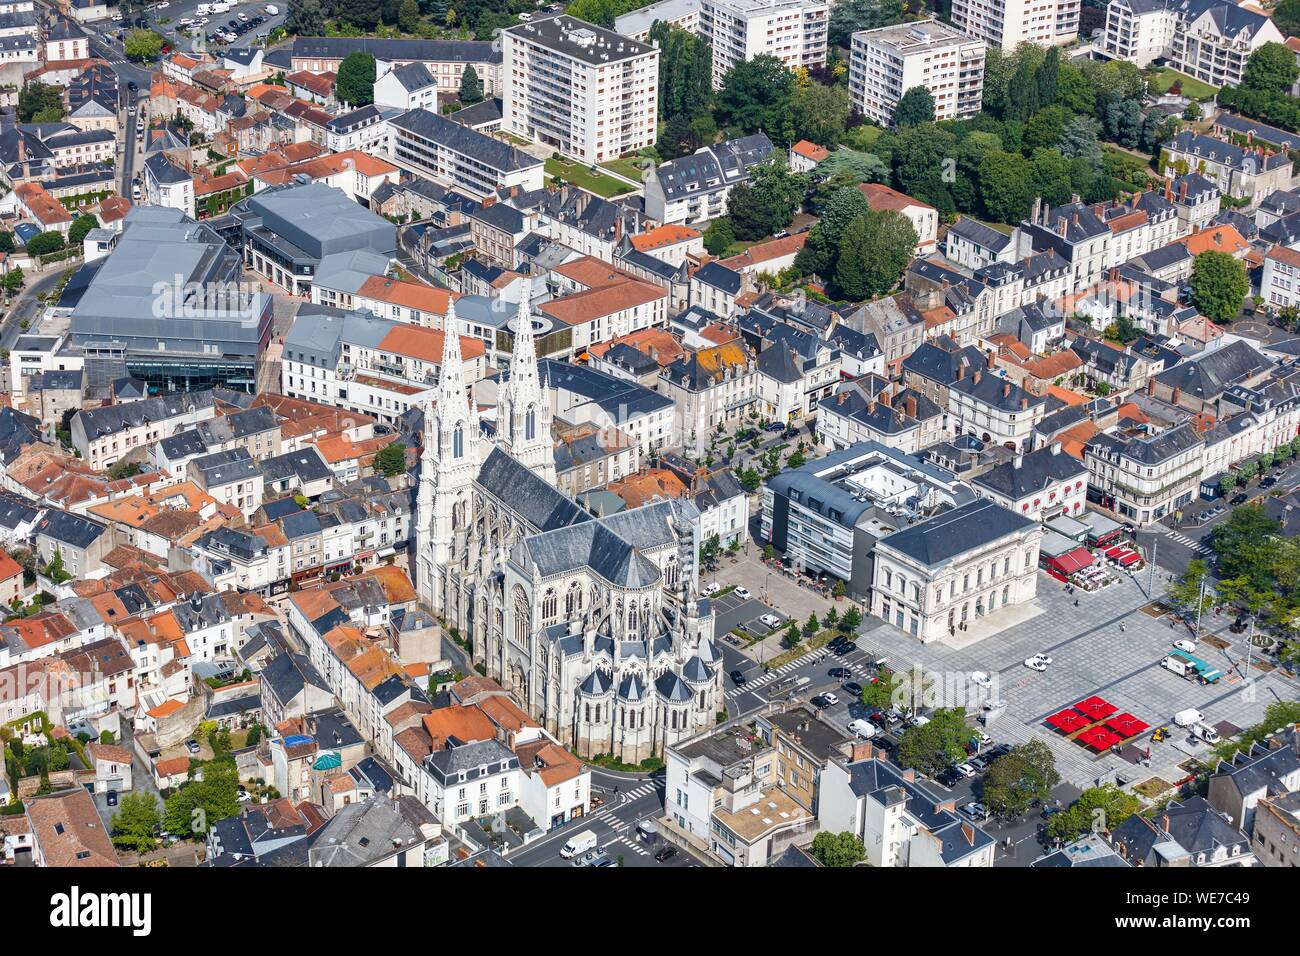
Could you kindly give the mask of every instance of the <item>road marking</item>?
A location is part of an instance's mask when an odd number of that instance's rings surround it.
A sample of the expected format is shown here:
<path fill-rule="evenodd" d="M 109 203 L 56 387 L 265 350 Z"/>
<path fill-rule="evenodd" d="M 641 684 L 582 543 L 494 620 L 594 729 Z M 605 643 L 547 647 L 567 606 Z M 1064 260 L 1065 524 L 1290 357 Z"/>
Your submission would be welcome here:
<path fill-rule="evenodd" d="M 1167 531 L 1165 535 L 1177 543 L 1197 554 L 1209 554 L 1213 550 L 1208 546 L 1176 531 Z"/>

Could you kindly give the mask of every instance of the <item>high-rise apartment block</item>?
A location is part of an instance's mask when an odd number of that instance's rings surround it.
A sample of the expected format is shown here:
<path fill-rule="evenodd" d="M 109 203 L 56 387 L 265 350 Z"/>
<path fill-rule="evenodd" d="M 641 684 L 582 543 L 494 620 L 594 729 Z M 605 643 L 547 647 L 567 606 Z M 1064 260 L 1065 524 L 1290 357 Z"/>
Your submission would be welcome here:
<path fill-rule="evenodd" d="M 719 89 L 727 72 L 738 63 L 765 53 L 781 60 L 791 69 L 820 67 L 826 64 L 830 5 L 824 0 L 702 0 L 699 21 L 699 34 L 711 43 L 713 54 L 713 85 Z"/>
<path fill-rule="evenodd" d="M 951 14 L 953 24 L 967 34 L 984 40 L 990 45 L 1009 51 L 1026 41 L 1043 47 L 1073 42 L 1078 33 L 1081 1 L 1077 0 L 953 0 Z"/>
<path fill-rule="evenodd" d="M 890 126 L 895 108 L 905 92 L 919 86 L 927 88 L 935 100 L 935 120 L 961 118 L 979 113 L 981 107 L 986 45 L 985 41 L 966 35 L 947 25 L 932 19 L 856 32 L 852 37 L 850 72 L 850 91 L 854 104 L 863 115 L 882 125 Z"/>
<path fill-rule="evenodd" d="M 542 143 L 588 164 L 611 160 L 653 144 L 657 137 L 658 49 L 567 15 L 519 25 L 503 32 L 503 129 Z"/>

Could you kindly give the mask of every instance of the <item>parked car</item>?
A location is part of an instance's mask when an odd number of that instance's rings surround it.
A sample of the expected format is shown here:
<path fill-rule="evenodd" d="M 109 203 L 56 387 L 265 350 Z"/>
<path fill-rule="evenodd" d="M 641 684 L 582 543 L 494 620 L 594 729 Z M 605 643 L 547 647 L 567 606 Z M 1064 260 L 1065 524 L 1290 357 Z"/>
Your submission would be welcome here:
<path fill-rule="evenodd" d="M 1042 660 L 1040 656 L 1036 655 L 1035 656 L 1025 659 L 1023 663 L 1025 667 L 1029 668 L 1038 672 L 1043 672 L 1047 670 L 1047 664 Z"/>
<path fill-rule="evenodd" d="M 841 680 L 846 680 L 851 677 L 853 672 L 846 667 L 832 667 L 828 672 L 828 676 L 834 679 Z"/>
<path fill-rule="evenodd" d="M 745 674 L 741 670 L 737 669 L 732 671 L 729 676 L 735 685 L 743 685 L 747 679 Z"/>
<path fill-rule="evenodd" d="M 1187 639 L 1180 639 L 1173 642 L 1173 647 L 1194 655 L 1197 646 L 1195 642 Z"/>
<path fill-rule="evenodd" d="M 987 752 L 987 756 L 991 759 L 995 759 L 1008 754 L 1014 749 L 1012 745 L 1004 742 L 993 747 Z"/>
<path fill-rule="evenodd" d="M 869 739 L 875 736 L 877 732 L 877 728 L 871 721 L 858 718 L 851 721 L 847 724 L 847 729 L 857 737 L 863 739 Z"/>
<path fill-rule="evenodd" d="M 701 592 L 703 596 L 711 596 L 721 590 L 721 584 L 715 581 L 706 585 Z"/>
<path fill-rule="evenodd" d="M 977 771 L 975 767 L 969 763 L 960 763 L 955 768 L 964 778 L 971 778 L 976 776 Z"/>
<path fill-rule="evenodd" d="M 195 755 L 200 753 L 200 745 L 196 739 L 191 739 L 186 741 L 186 747 L 190 754 Z"/>
<path fill-rule="evenodd" d="M 778 422 L 774 422 L 763 426 L 763 430 L 768 432 L 785 431 L 785 425 Z"/>
<path fill-rule="evenodd" d="M 839 699 L 837 695 L 831 692 L 826 692 L 812 698 L 812 703 L 817 706 L 824 708 L 834 706 L 839 703 Z"/>
<path fill-rule="evenodd" d="M 1235 506 L 1246 503 L 1249 497 L 1246 492 L 1240 492 L 1232 498 L 1230 503 Z"/>
<path fill-rule="evenodd" d="M 988 747 L 993 743 L 992 737 L 982 731 L 976 730 L 973 735 L 973 740 L 980 746 Z"/>
<path fill-rule="evenodd" d="M 981 820 L 985 818 L 987 814 L 987 809 L 981 802 L 971 802 L 964 805 L 960 808 L 961 812 L 973 820 Z"/>
<path fill-rule="evenodd" d="M 114 807 L 118 805 L 118 792 L 115 790 L 108 790 L 106 793 L 106 804 L 110 807 Z"/>
<path fill-rule="evenodd" d="M 761 623 L 769 628 L 776 628 L 781 626 L 782 622 L 781 618 L 775 614 L 768 613 L 761 616 L 759 619 Z"/>
<path fill-rule="evenodd" d="M 662 863 L 674 858 L 678 852 L 675 846 L 665 846 L 654 854 L 654 859 L 658 862 Z"/>
<path fill-rule="evenodd" d="M 850 653 L 858 649 L 858 645 L 853 640 L 848 640 L 841 644 L 836 653 L 842 655 Z"/>
<path fill-rule="evenodd" d="M 947 787 L 952 787 L 957 785 L 963 779 L 963 775 L 954 767 L 950 767 L 939 774 L 937 778 L 938 782 Z"/>
<path fill-rule="evenodd" d="M 733 589 L 735 594 L 742 599 L 747 600 L 751 598 L 752 596 L 751 592 L 744 586 L 737 586 Z"/>
<path fill-rule="evenodd" d="M 992 687 L 992 680 L 987 673 L 980 671 L 976 671 L 969 674 L 969 679 L 974 683 L 979 686 L 987 689 Z"/>
<path fill-rule="evenodd" d="M 846 681 L 841 686 L 844 691 L 856 698 L 860 697 L 862 692 L 862 685 L 853 681 Z"/>

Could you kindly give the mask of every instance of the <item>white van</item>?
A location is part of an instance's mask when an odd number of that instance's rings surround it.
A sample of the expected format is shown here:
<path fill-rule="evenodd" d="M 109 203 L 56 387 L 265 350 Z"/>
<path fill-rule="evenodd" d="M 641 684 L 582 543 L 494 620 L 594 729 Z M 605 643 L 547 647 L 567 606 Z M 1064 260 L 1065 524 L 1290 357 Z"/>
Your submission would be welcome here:
<path fill-rule="evenodd" d="M 847 729 L 859 739 L 871 739 L 877 732 L 877 728 L 875 724 L 868 720 L 859 718 L 851 721 L 847 724 Z"/>
<path fill-rule="evenodd" d="M 270 16 L 274 16 L 278 15 L 280 11 L 277 6 L 269 4 L 265 8 L 266 14 Z"/>
<path fill-rule="evenodd" d="M 565 859 L 570 859 L 574 857 L 596 849 L 598 844 L 597 836 L 593 831 L 585 830 L 571 837 L 560 852 L 560 856 Z"/>

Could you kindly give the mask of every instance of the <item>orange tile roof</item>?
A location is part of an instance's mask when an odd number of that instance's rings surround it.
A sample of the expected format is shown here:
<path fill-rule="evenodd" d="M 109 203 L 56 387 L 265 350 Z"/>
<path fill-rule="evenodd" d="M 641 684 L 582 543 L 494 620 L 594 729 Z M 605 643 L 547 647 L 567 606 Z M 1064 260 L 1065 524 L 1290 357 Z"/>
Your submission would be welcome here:
<path fill-rule="evenodd" d="M 1178 334 L 1186 338 L 1203 343 L 1207 343 L 1224 335 L 1223 329 L 1204 316 L 1196 315 L 1178 324 L 1177 329 Z"/>
<path fill-rule="evenodd" d="M 451 736 L 465 743 L 496 739 L 496 727 L 480 707 L 472 706 L 454 705 L 436 709 L 422 718 L 422 724 L 426 732 L 434 742 L 434 749 L 440 749 Z"/>
<path fill-rule="evenodd" d="M 564 783 L 579 776 L 582 772 L 583 762 L 567 751 L 548 740 L 542 739 L 517 746 L 516 751 L 525 773 L 538 775 L 548 788 Z"/>
<path fill-rule="evenodd" d="M 1022 366 L 1029 374 L 1038 379 L 1044 380 L 1055 379 L 1083 365 L 1082 361 L 1074 350 L 1066 349 L 1048 356 L 1023 362 Z"/>
<path fill-rule="evenodd" d="M 27 801 L 26 814 L 31 823 L 33 836 L 48 867 L 120 867 L 111 839 L 88 791 L 78 786 L 65 792 L 32 798 Z"/>
<path fill-rule="evenodd" d="M 420 282 L 395 279 L 384 276 L 370 276 L 359 289 L 357 295 L 445 317 L 449 302 L 459 298 L 458 294 Z M 465 341 L 470 341 L 462 339 L 462 349 Z"/>
<path fill-rule="evenodd" d="M 602 357 L 616 344 L 627 345 L 653 358 L 661 367 L 665 367 L 685 354 L 685 349 L 673 334 L 662 328 L 646 328 L 633 333 L 593 345 L 587 350 L 591 355 Z"/>
<path fill-rule="evenodd" d="M 398 566 L 382 565 L 367 572 L 367 576 L 375 580 L 382 588 L 388 601 L 395 604 L 406 603 L 416 600 L 417 595 L 408 575 Z"/>
<path fill-rule="evenodd" d="M 383 351 L 399 354 L 435 364 L 441 363 L 444 346 L 444 334 L 442 330 L 407 324 L 399 323 L 391 328 L 379 342 L 378 348 Z M 460 336 L 459 341 L 463 359 L 469 360 L 475 359 L 485 354 L 485 344 L 480 339 Z"/>
<path fill-rule="evenodd" d="M 641 252 L 650 252 L 654 250 L 702 238 L 702 233 L 690 227 L 678 225 L 665 225 L 650 230 L 644 233 L 630 237 L 630 242 L 634 249 Z"/>
<path fill-rule="evenodd" d="M 797 253 L 807 242 L 809 233 L 802 233 L 752 245 L 738 255 L 719 261 L 721 266 L 737 271 Z"/>
<path fill-rule="evenodd" d="M 184 708 L 185 703 L 176 699 L 170 699 L 145 712 L 147 715 L 156 719 L 168 716 Z"/>
<path fill-rule="evenodd" d="M 1118 415 L 1120 419 L 1130 420 L 1140 424 L 1145 424 L 1149 423 L 1149 418 L 1135 403 L 1130 402 L 1119 405 L 1118 409 Z"/>
<path fill-rule="evenodd" d="M 720 323 L 712 323 L 699 331 L 700 337 L 719 345 L 724 345 L 739 340 L 739 333 L 730 327 Z"/>
<path fill-rule="evenodd" d="M 586 256 L 553 268 L 553 272 L 589 289 L 602 288 L 628 280 L 635 280 L 635 276 L 601 259 L 591 256 Z"/>
<path fill-rule="evenodd" d="M 1062 450 L 1081 461 L 1084 459 L 1084 450 L 1087 443 L 1102 430 L 1091 421 L 1079 422 L 1056 437 L 1062 444 Z"/>
<path fill-rule="evenodd" d="M 642 474 L 630 475 L 619 481 L 612 481 L 607 484 L 607 490 L 624 500 L 630 509 L 637 508 L 653 500 L 684 497 L 688 492 L 688 488 L 675 473 L 666 469 L 651 469 Z"/>
<path fill-rule="evenodd" d="M 829 156 L 829 151 L 823 147 L 806 140 L 801 140 L 791 147 L 791 151 L 796 154 L 812 160 L 819 163 Z"/>
<path fill-rule="evenodd" d="M 157 776 L 166 777 L 176 776 L 189 773 L 190 759 L 187 755 L 173 758 L 158 760 L 154 762 L 154 771 Z"/>
<path fill-rule="evenodd" d="M 286 83 L 306 89 L 318 95 L 328 96 L 333 92 L 337 76 L 334 72 L 328 71 L 318 74 L 303 70 L 291 73 L 285 76 Z"/>
<path fill-rule="evenodd" d="M 504 695 L 495 695 L 487 697 L 481 701 L 477 705 L 495 726 L 500 727 L 510 732 L 517 732 L 522 729 L 540 726 L 512 701 Z"/>
<path fill-rule="evenodd" d="M 39 222 L 46 227 L 72 221 L 72 217 L 65 207 L 51 196 L 40 183 L 24 182 L 14 187 L 14 191 Z"/>
<path fill-rule="evenodd" d="M 872 209 L 878 211 L 889 210 L 901 212 L 910 207 L 918 207 L 926 209 L 934 209 L 930 205 L 884 185 L 873 183 L 861 183 L 858 187 Z"/>
<path fill-rule="evenodd" d="M 638 280 L 626 280 L 613 285 L 591 289 L 545 303 L 539 307 L 541 311 L 570 326 L 578 325 L 609 315 L 662 299 L 667 298 L 667 291 L 661 287 Z"/>
<path fill-rule="evenodd" d="M 1048 395 L 1052 396 L 1063 402 L 1068 406 L 1073 406 L 1085 404 L 1088 400 L 1084 395 L 1062 387 L 1054 385 L 1049 385 L 1046 390 Z"/>
<path fill-rule="evenodd" d="M 1244 252 L 1250 248 L 1249 244 L 1237 231 L 1234 227 L 1223 225 L 1206 227 L 1182 240 L 1189 253 L 1195 256 L 1207 251 L 1226 252 L 1233 255 Z"/>
<path fill-rule="evenodd" d="M 0 548 L 0 581 L 4 581 L 17 575 L 22 574 L 23 568 L 5 551 Z"/>

